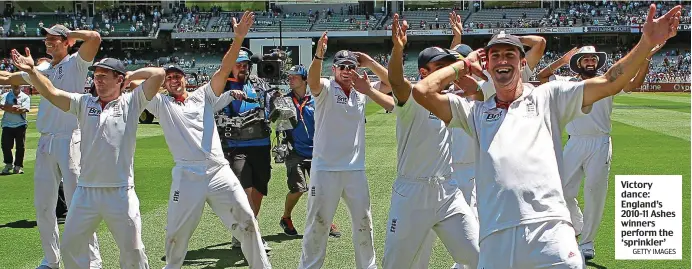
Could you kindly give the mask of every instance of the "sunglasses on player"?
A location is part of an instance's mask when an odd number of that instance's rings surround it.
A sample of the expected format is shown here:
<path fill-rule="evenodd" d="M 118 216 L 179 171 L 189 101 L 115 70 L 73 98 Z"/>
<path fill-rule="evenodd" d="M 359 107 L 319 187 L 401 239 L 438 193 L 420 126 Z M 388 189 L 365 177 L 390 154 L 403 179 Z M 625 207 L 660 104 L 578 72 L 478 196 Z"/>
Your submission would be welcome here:
<path fill-rule="evenodd" d="M 339 64 L 340 65 L 336 65 L 334 66 L 338 68 L 338 69 L 343 71 L 343 70 L 347 69 L 348 70 L 355 70 L 356 68 L 356 66 L 355 65 L 351 65 Z"/>

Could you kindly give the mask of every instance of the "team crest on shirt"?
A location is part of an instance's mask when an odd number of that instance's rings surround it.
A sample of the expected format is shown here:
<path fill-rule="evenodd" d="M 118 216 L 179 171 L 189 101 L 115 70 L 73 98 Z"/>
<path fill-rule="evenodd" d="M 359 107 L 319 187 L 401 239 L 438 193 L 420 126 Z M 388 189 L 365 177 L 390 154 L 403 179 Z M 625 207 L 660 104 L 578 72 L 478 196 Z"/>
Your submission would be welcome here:
<path fill-rule="evenodd" d="M 113 109 L 112 116 L 115 117 L 121 117 L 123 113 L 122 112 L 121 107 L 119 105 L 115 105 L 114 107 L 113 105 Z"/>
<path fill-rule="evenodd" d="M 536 103 L 531 100 L 529 100 L 526 104 L 526 113 L 525 117 L 534 117 L 538 116 L 538 112 Z"/>
<path fill-rule="evenodd" d="M 63 75 L 63 69 L 62 65 L 60 66 L 59 66 L 58 70 L 57 79 L 62 79 Z"/>
<path fill-rule="evenodd" d="M 88 116 L 96 116 L 96 117 L 100 116 L 101 112 L 101 110 L 96 107 L 87 107 Z"/>

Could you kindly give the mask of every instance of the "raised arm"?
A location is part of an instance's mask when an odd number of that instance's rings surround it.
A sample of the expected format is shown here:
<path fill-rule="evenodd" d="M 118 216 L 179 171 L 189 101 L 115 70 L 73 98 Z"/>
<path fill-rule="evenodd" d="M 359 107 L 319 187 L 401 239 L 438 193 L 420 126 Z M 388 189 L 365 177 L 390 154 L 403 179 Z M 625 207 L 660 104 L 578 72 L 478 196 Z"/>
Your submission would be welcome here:
<path fill-rule="evenodd" d="M 89 62 L 93 61 L 100 48 L 101 41 L 102 41 L 101 37 L 99 33 L 95 31 L 83 30 L 77 30 L 68 32 L 68 42 L 74 43 L 77 39 L 83 41 L 83 43 L 80 47 L 78 52 L 81 58 L 86 61 Z"/>
<path fill-rule="evenodd" d="M 222 94 L 228 78 L 232 71 L 232 69 L 235 64 L 243 43 L 244 39 L 252 25 L 254 21 L 254 12 L 246 11 L 243 15 L 239 23 L 233 17 L 233 27 L 235 35 L 233 42 L 230 48 L 224 56 L 222 60 L 220 68 L 213 75 L 210 82 L 211 87 L 214 93 L 217 97 Z"/>
<path fill-rule="evenodd" d="M 530 69 L 531 70 L 535 69 L 540 60 L 543 56 L 545 49 L 546 45 L 546 41 L 543 37 L 539 36 L 531 35 L 525 36 L 518 36 L 523 45 L 527 46 L 531 48 L 530 50 L 526 52 L 526 57 L 527 64 Z"/>
<path fill-rule="evenodd" d="M 453 12 L 449 14 L 449 21 L 453 34 L 453 40 L 452 40 L 450 48 L 453 48 L 458 45 L 462 43 L 463 24 L 460 15 L 457 15 L 455 11 L 453 11 Z"/>
<path fill-rule="evenodd" d="M 656 46 L 649 54 L 643 66 L 639 70 L 636 75 L 628 84 L 623 90 L 625 92 L 630 92 L 642 86 L 645 80 L 649 70 L 651 59 L 663 46 L 665 43 Z"/>
<path fill-rule="evenodd" d="M 28 48 L 25 48 L 26 56 L 22 56 L 17 50 L 12 50 L 11 55 L 13 63 L 18 69 L 27 73 L 32 81 L 34 86 L 44 99 L 45 98 L 55 106 L 66 112 L 70 110 L 70 100 L 69 93 L 54 87 L 50 80 L 42 74 L 35 68 L 33 59 Z"/>
<path fill-rule="evenodd" d="M 349 70 L 350 74 L 353 81 L 353 86 L 357 91 L 366 95 L 372 100 L 385 109 L 389 111 L 393 110 L 394 106 L 394 99 L 390 96 L 380 91 L 373 88 L 368 77 L 366 71 L 361 75 L 354 70 Z"/>
<path fill-rule="evenodd" d="M 392 50 L 391 56 L 388 67 L 388 76 L 390 85 L 398 103 L 397 105 L 402 106 L 407 102 L 411 93 L 412 84 L 404 78 L 403 59 L 403 51 L 404 47 L 407 42 L 406 29 L 407 31 L 408 25 L 405 20 L 400 26 L 399 21 L 399 15 L 394 13 L 392 25 L 392 40 L 394 44 Z"/>
<path fill-rule="evenodd" d="M 549 79 L 554 73 L 557 70 L 561 67 L 568 64 L 572 56 L 579 50 L 575 47 L 565 54 L 563 56 L 540 71 L 537 76 L 541 84 L 549 82 Z"/>
<path fill-rule="evenodd" d="M 9 72 L 2 71 L 2 74 L 0 74 L 0 85 L 15 85 L 19 86 L 20 85 L 24 85 L 28 84 L 23 78 L 20 72 L 9 73 Z"/>
<path fill-rule="evenodd" d="M 651 4 L 646 22 L 643 27 L 642 32 L 643 33 L 638 44 L 624 57 L 612 66 L 604 75 L 585 80 L 583 92 L 584 96 L 582 106 L 588 106 L 599 100 L 616 94 L 626 87 L 631 80 L 637 73 L 646 60 L 647 57 L 656 46 L 663 43 L 677 34 L 677 27 L 679 24 L 681 6 L 676 6 L 663 16 L 657 19 L 653 19 L 656 9 L 655 5 Z"/>
<path fill-rule="evenodd" d="M 157 94 L 165 78 L 165 72 L 163 68 L 155 67 L 146 67 L 137 70 L 133 72 L 128 72 L 125 78 L 125 85 L 129 85 L 129 81 L 140 80 L 144 80 L 142 86 L 145 96 L 148 101 L 151 101 L 153 97 Z"/>
<path fill-rule="evenodd" d="M 375 75 L 379 78 L 381 82 L 381 87 L 380 85 L 379 91 L 385 94 L 391 92 L 391 87 L 389 83 L 388 70 L 384 67 L 378 62 L 373 59 L 368 55 L 364 53 L 358 52 L 354 52 L 354 53 L 358 59 L 360 66 L 372 70 Z"/>
<path fill-rule="evenodd" d="M 320 86 L 320 82 L 322 67 L 324 57 L 327 47 L 327 40 L 328 42 L 327 32 L 325 31 L 320 38 L 317 44 L 316 51 L 311 64 L 308 71 L 307 83 L 310 88 L 312 95 L 319 96 L 323 88 Z"/>

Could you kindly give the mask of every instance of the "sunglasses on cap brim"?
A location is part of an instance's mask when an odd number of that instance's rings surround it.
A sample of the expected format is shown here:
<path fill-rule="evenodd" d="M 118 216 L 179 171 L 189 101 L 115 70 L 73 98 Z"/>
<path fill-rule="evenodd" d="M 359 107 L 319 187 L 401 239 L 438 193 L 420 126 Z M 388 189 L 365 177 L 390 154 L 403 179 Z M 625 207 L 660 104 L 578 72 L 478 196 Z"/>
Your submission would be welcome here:
<path fill-rule="evenodd" d="M 338 68 L 338 69 L 343 71 L 345 69 L 350 70 L 354 70 L 356 69 L 356 65 L 348 64 L 337 64 L 339 65 L 334 65 L 334 67 Z"/>

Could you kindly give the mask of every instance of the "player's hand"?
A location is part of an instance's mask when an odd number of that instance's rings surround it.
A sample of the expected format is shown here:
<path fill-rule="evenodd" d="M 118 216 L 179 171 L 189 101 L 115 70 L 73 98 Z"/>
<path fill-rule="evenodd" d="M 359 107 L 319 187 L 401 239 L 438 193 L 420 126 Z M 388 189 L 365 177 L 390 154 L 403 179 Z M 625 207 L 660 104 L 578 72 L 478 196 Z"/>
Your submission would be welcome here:
<path fill-rule="evenodd" d="M 25 47 L 25 51 L 26 55 L 24 56 L 19 53 L 15 48 L 11 52 L 12 61 L 15 66 L 21 71 L 28 72 L 26 73 L 31 72 L 34 67 L 34 61 L 30 53 L 29 47 Z"/>
<path fill-rule="evenodd" d="M 255 14 L 253 12 L 249 11 L 245 11 L 240 20 L 238 23 L 235 17 L 232 20 L 233 32 L 234 32 L 236 36 L 243 38 L 247 35 L 254 22 L 255 18 Z"/>
<path fill-rule="evenodd" d="M 575 47 L 569 51 L 560 58 L 561 63 L 566 64 L 568 64 L 570 60 L 579 50 L 579 48 L 577 47 Z"/>
<path fill-rule="evenodd" d="M 394 47 L 399 49 L 403 49 L 407 42 L 407 37 L 406 32 L 408 28 L 408 24 L 406 20 L 402 22 L 399 21 L 399 15 L 395 13 L 393 17 L 392 26 L 392 38 Z"/>
<path fill-rule="evenodd" d="M 360 52 L 353 52 L 357 58 L 360 67 L 370 68 L 375 61 L 368 55 L 364 53 Z"/>
<path fill-rule="evenodd" d="M 488 80 L 487 76 L 482 71 L 484 70 L 483 65 L 483 60 L 485 56 L 485 50 L 481 49 L 477 49 L 467 55 L 466 59 L 468 59 L 471 64 L 470 71 L 470 73 L 484 80 Z"/>
<path fill-rule="evenodd" d="M 453 12 L 449 14 L 449 20 L 452 31 L 455 37 L 456 36 L 462 36 L 463 30 L 463 24 L 460 15 L 457 15 L 455 11 L 453 11 Z"/>
<path fill-rule="evenodd" d="M 367 72 L 363 71 L 363 75 L 361 75 L 355 70 L 349 70 L 351 79 L 352 81 L 352 85 L 355 89 L 355 90 L 359 92 L 367 95 L 370 91 L 372 89 L 371 84 L 371 83 L 368 76 L 367 77 Z"/>
<path fill-rule="evenodd" d="M 237 100 L 242 100 L 246 98 L 247 97 L 246 93 L 240 90 L 231 90 L 230 92 L 231 96 L 232 96 Z"/>
<path fill-rule="evenodd" d="M 327 31 L 325 31 L 320 38 L 317 44 L 316 52 L 315 53 L 317 57 L 323 58 L 325 53 L 327 49 L 327 41 L 328 43 Z"/>
<path fill-rule="evenodd" d="M 658 44 L 660 44 L 673 37 L 677 34 L 677 28 L 680 22 L 681 12 L 681 6 L 679 5 L 675 6 L 664 15 L 654 20 L 654 16 L 656 12 L 656 8 L 655 4 L 650 4 L 648 14 L 642 29 L 642 33 L 641 41 L 648 46 L 653 47 Z"/>

